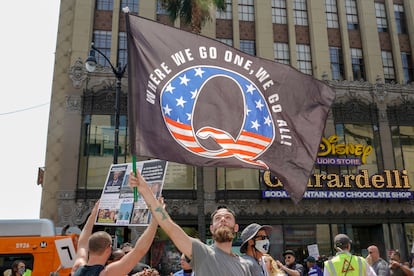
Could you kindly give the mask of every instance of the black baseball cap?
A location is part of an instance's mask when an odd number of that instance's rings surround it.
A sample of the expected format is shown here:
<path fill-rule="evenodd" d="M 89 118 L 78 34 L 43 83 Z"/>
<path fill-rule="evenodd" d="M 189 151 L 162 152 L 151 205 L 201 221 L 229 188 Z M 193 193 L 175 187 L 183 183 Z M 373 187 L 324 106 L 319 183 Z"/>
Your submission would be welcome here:
<path fill-rule="evenodd" d="M 295 252 L 292 250 L 286 250 L 283 254 L 283 256 L 287 255 L 291 255 L 295 257 L 296 257 Z"/>
<path fill-rule="evenodd" d="M 308 256 L 304 261 L 306 262 L 315 263 L 316 261 L 316 259 L 312 256 Z"/>

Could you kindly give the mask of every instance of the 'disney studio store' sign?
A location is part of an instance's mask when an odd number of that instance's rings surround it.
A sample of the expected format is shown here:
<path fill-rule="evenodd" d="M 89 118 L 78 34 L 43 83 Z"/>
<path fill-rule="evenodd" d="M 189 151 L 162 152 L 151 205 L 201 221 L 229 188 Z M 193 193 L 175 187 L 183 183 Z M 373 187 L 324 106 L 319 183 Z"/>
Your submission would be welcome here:
<path fill-rule="evenodd" d="M 409 181 L 407 170 L 386 170 L 381 174 L 376 174 L 369 176 L 368 170 L 364 169 L 357 174 L 312 174 L 309 180 L 304 198 L 315 199 L 414 199 Z M 373 150 L 372 146 L 359 144 L 337 144 L 338 136 L 334 135 L 327 138 L 322 138 L 320 149 L 316 160 L 316 164 L 321 165 L 338 166 L 342 165 L 349 166 L 358 166 L 366 163 L 366 159 Z M 264 171 L 261 175 L 261 180 L 266 189 L 262 191 L 262 198 L 289 198 L 288 194 L 283 188 L 283 184 L 268 171 Z M 349 159 L 348 156 L 355 156 Z M 346 155 L 347 158 L 341 157 Z"/>

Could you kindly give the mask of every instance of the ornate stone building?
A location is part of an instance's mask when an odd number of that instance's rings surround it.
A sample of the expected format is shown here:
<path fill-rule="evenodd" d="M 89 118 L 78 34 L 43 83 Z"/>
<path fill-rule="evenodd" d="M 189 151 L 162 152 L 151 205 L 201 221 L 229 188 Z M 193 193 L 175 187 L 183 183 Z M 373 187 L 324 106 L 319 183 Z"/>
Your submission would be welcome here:
<path fill-rule="evenodd" d="M 284 196 L 283 190 L 275 179 L 266 179 L 258 170 L 213 168 L 197 168 L 170 163 L 163 193 L 170 213 L 178 224 L 195 233 L 203 240 L 209 240 L 208 226 L 210 214 L 218 204 L 226 204 L 236 210 L 241 228 L 252 222 L 272 225 L 274 229 L 271 242 L 271 252 L 278 259 L 285 248 L 294 249 L 300 258 L 308 256 L 308 245 L 317 244 L 320 256 L 333 254 L 332 237 L 339 232 L 347 233 L 354 241 L 354 251 L 364 255 L 369 244 L 378 244 L 383 258 L 389 250 L 399 249 L 404 259 L 409 257 L 414 237 L 414 207 L 412 197 L 414 174 L 414 89 L 413 82 L 414 16 L 414 2 L 410 0 L 291 0 L 251 0 L 243 1 L 227 0 L 227 10 L 223 13 L 213 13 L 213 19 L 203 27 L 202 34 L 214 38 L 254 55 L 288 64 L 305 73 L 327 82 L 335 91 L 336 98 L 326 124 L 324 136 L 330 148 L 329 154 L 320 154 L 308 186 L 309 193 L 297 205 Z M 93 74 L 86 71 L 84 64 L 90 49 L 91 42 L 108 57 L 112 64 L 126 65 L 126 45 L 125 24 L 121 8 L 125 6 L 142 16 L 172 25 L 164 11 L 155 0 L 136 1 L 113 0 L 72 0 L 61 2 L 42 198 L 41 217 L 51 219 L 59 226 L 69 225 L 81 227 L 95 202 L 99 198 L 113 158 L 114 113 L 116 78 L 107 61 L 97 56 L 100 65 Z M 119 163 L 129 163 L 127 119 L 127 74 L 121 82 L 119 145 Z M 165 239 L 161 232 L 151 252 L 153 264 L 167 271 L 165 256 L 161 256 L 159 243 Z M 133 228 L 131 233 L 114 228 L 110 230 L 121 239 L 133 239 L 141 230 Z M 348 149 L 345 153 L 331 151 L 341 147 Z M 176 21 L 175 27 L 189 28 Z M 165 245 L 162 250 L 174 250 Z"/>

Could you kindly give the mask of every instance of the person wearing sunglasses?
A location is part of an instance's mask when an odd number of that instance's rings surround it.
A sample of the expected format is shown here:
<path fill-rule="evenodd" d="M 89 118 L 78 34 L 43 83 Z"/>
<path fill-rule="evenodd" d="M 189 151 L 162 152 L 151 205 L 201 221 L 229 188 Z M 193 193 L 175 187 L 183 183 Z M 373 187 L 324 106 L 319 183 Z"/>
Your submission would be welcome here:
<path fill-rule="evenodd" d="M 298 263 L 296 263 L 296 256 L 294 251 L 292 250 L 286 250 L 283 254 L 285 264 L 284 264 L 278 260 L 276 261 L 279 268 L 284 271 L 287 275 L 298 276 L 303 276 L 304 274 L 304 266 Z"/>
<path fill-rule="evenodd" d="M 251 223 L 242 231 L 241 235 L 242 243 L 240 247 L 240 252 L 245 254 L 242 257 L 248 261 L 250 265 L 250 269 L 253 275 L 264 275 L 263 266 L 261 261 L 263 254 L 268 253 L 270 244 L 269 237 L 272 231 L 272 227 L 267 225 L 260 225 L 256 223 Z"/>
<path fill-rule="evenodd" d="M 195 275 L 190 264 L 188 263 L 192 262 L 184 255 L 186 254 L 182 254 L 180 258 L 180 264 L 182 269 L 174 273 L 173 276 L 193 276 Z"/>
<path fill-rule="evenodd" d="M 368 257 L 367 255 L 366 260 L 368 263 L 373 269 L 377 275 L 378 276 L 389 276 L 390 274 L 390 269 L 389 269 L 387 261 L 386 261 L 380 257 L 380 255 L 378 247 L 374 245 L 372 245 L 367 248 L 368 252 Z"/>

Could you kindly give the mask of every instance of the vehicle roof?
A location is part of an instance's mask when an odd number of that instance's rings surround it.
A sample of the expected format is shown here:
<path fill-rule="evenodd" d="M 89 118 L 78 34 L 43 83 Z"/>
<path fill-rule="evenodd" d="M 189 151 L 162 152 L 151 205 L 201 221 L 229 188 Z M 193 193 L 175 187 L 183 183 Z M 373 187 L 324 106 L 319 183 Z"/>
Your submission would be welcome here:
<path fill-rule="evenodd" d="M 0 236 L 55 236 L 56 234 L 55 228 L 53 222 L 48 219 L 0 219 Z"/>

